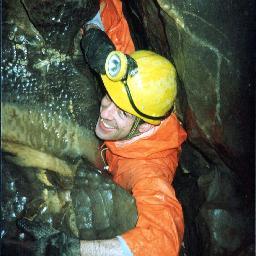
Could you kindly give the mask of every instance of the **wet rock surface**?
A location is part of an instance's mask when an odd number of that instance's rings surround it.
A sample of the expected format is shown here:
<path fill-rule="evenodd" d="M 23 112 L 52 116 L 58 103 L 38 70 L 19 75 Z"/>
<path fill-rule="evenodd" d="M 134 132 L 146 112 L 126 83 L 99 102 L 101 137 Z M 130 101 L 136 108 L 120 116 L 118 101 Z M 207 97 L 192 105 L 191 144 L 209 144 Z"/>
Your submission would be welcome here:
<path fill-rule="evenodd" d="M 243 185 L 231 171 L 222 165 L 218 165 L 208 162 L 200 152 L 196 151 L 191 145 L 187 144 L 183 148 L 183 153 L 181 157 L 181 161 L 174 184 L 178 198 L 182 202 L 185 219 L 185 233 L 184 240 L 186 247 L 186 253 L 189 255 L 239 255 L 239 253 L 244 253 L 253 242 L 253 227 L 252 223 L 254 216 L 253 210 L 247 197 L 244 192 Z"/>
<path fill-rule="evenodd" d="M 80 27 L 87 21 L 94 17 L 97 12 L 99 8 L 99 3 L 96 1 L 88 0 L 76 1 L 78 0 L 54 1 L 36 1 L 22 0 L 21 2 L 28 15 L 29 19 L 44 39 L 47 46 L 55 48 L 59 50 L 64 53 L 69 53 L 73 51 L 73 40 Z"/>
<path fill-rule="evenodd" d="M 95 162 L 98 142 L 93 132 L 97 118 L 99 102 L 94 79 L 88 68 L 84 63 L 78 40 L 73 36 L 69 46 L 73 50 L 67 53 L 46 42 L 45 36 L 38 31 L 30 20 L 27 11 L 21 2 L 12 0 L 4 3 L 5 10 L 4 31 L 5 36 L 3 42 L 3 66 L 2 101 L 4 129 L 3 140 L 28 146 L 40 151 L 54 155 L 63 159 L 68 157 L 75 158 L 80 156 L 89 157 L 90 161 Z M 77 23 L 76 35 L 79 35 L 79 27 Z M 85 19 L 80 16 L 80 24 Z M 63 44 L 69 43 L 63 40 Z M 51 3 L 47 2 L 50 7 Z"/>
<path fill-rule="evenodd" d="M 28 168 L 20 167 L 8 162 L 3 162 L 3 176 L 4 184 L 3 188 L 2 221 L 3 224 L 1 233 L 3 238 L 25 238 L 23 233 L 16 228 L 16 220 L 23 217 L 44 223 L 51 224 L 54 229 L 65 232 L 81 239 L 92 240 L 90 239 L 110 238 L 122 233 L 135 225 L 137 219 L 136 214 L 136 208 L 134 200 L 130 194 L 112 182 L 111 177 L 106 174 L 103 174 L 89 164 L 81 164 L 77 169 L 75 176 L 72 178 L 64 178 L 49 171 L 43 171 L 36 168 Z"/>
<path fill-rule="evenodd" d="M 94 1 L 24 1 L 12 0 L 3 2 L 4 11 L 3 24 L 3 31 L 5 35 L 3 39 L 2 64 L 2 99 L 1 103 L 3 128 L 2 133 L 2 151 L 4 159 L 2 165 L 2 179 L 3 183 L 1 213 L 1 236 L 3 247 L 2 255 L 16 255 L 22 252 L 22 246 L 17 250 L 12 251 L 14 244 L 8 241 L 24 241 L 23 247 L 30 238 L 16 227 L 16 221 L 23 217 L 50 224 L 54 229 L 65 232 L 81 239 L 91 239 L 110 238 L 122 233 L 135 226 L 137 216 L 135 203 L 131 195 L 112 182 L 111 178 L 101 174 L 95 166 L 101 167 L 98 147 L 100 143 L 93 132 L 98 117 L 99 103 L 102 93 L 99 89 L 97 81 L 84 61 L 80 47 L 80 37 L 79 30 L 82 24 L 95 15 L 98 9 L 98 3 Z"/>
<path fill-rule="evenodd" d="M 76 26 L 76 30 L 72 37 L 72 42 L 59 41 L 57 45 L 47 43 L 45 39 L 46 35 L 42 35 L 31 22 L 27 13 L 29 11 L 18 1 L 6 1 L 4 5 L 6 12 L 5 22 L 3 27 L 5 36 L 3 42 L 3 77 L 4 75 L 3 86 L 4 102 L 8 102 L 21 104 L 29 106 L 32 104 L 36 108 L 40 108 L 41 112 L 46 111 L 55 114 L 84 126 L 89 129 L 93 129 L 97 115 L 98 106 L 97 95 L 95 91 L 94 79 L 84 63 L 77 36 L 79 36 L 79 25 L 77 21 L 73 26 Z M 61 45 L 67 45 L 71 50 L 67 53 L 61 49 Z M 52 26 L 52 33 L 57 34 L 58 30 Z M 79 23 L 86 21 L 86 14 L 84 20 L 81 15 Z M 47 2 L 49 9 L 52 6 Z M 73 9 L 75 15 L 75 9 Z"/>

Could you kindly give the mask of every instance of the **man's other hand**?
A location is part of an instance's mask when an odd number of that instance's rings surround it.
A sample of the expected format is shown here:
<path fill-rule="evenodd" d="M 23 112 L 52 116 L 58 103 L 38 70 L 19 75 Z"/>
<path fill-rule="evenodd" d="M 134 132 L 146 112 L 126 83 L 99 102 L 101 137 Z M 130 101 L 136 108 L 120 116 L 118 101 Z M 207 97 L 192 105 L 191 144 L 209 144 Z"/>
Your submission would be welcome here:
<path fill-rule="evenodd" d="M 106 73 L 105 68 L 105 62 L 109 53 L 115 50 L 115 46 L 109 38 L 106 33 L 99 28 L 93 27 L 88 28 L 90 29 L 84 29 L 83 34 L 83 36 L 81 40 L 81 45 L 85 58 L 86 61 L 93 70 L 100 74 L 104 74 Z"/>

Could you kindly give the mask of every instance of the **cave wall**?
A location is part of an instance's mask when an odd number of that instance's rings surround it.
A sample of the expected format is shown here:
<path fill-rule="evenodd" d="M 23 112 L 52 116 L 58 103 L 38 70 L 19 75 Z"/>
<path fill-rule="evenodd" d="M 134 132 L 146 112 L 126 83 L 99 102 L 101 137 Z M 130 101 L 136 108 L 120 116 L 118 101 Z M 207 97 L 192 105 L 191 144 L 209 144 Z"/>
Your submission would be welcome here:
<path fill-rule="evenodd" d="M 25 217 L 45 224 L 50 224 L 54 229 L 65 232 L 81 239 L 98 239 L 111 238 L 132 228 L 137 220 L 137 212 L 134 199 L 128 192 L 116 185 L 108 175 L 102 173 L 97 169 L 102 167 L 99 149 L 100 141 L 95 135 L 94 130 L 98 117 L 100 100 L 102 95 L 97 80 L 84 60 L 80 45 L 81 36 L 80 31 L 82 24 L 92 18 L 98 10 L 99 6 L 98 2 L 90 0 L 76 1 L 35 1 L 5 0 L 3 4 L 2 30 L 4 35 L 1 42 L 2 49 L 1 70 L 1 185 L 1 209 L 0 224 L 1 232 L 0 255 L 31 255 L 16 249 L 15 244 L 26 250 L 26 241 L 31 241 L 31 237 L 16 227 L 16 220 Z"/>
<path fill-rule="evenodd" d="M 254 233 L 253 223 L 254 215 L 254 142 L 254 124 L 255 68 L 254 64 L 255 58 L 255 26 L 254 22 L 255 8 L 253 1 L 238 2 L 228 1 L 224 3 L 220 1 L 178 1 L 166 0 L 148 1 L 142 0 L 135 3 L 131 0 L 134 11 L 139 10 L 144 30 L 144 37 L 148 47 L 172 60 L 176 67 L 179 78 L 179 89 L 178 98 L 176 103 L 177 113 L 188 133 L 188 141 L 183 147 L 179 170 L 174 184 L 178 195 L 183 205 L 186 226 L 185 237 L 186 254 L 191 255 L 245 255 L 253 253 Z"/>
<path fill-rule="evenodd" d="M 237 4 L 231 1 L 224 3 L 199 3 L 195 1 L 151 1 L 147 2 L 142 0 L 140 4 L 141 11 L 144 21 L 145 34 L 150 48 L 168 57 L 172 58 L 185 91 L 181 97 L 187 100 L 180 99 L 185 106 L 179 106 L 179 113 L 184 121 L 191 142 L 201 148 L 205 145 L 204 149 L 209 152 L 207 156 L 212 159 L 219 155 L 228 166 L 237 171 L 243 167 L 250 166 L 245 163 L 252 156 L 253 143 L 252 139 L 254 118 L 253 105 L 254 90 L 253 75 L 253 38 L 253 3 L 249 1 Z"/>

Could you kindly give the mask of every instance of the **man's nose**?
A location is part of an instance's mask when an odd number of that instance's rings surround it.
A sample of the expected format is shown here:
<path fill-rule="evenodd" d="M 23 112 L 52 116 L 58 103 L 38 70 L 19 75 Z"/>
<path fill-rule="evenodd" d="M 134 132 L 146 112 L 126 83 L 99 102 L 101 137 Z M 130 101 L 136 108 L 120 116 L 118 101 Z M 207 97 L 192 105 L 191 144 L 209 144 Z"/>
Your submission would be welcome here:
<path fill-rule="evenodd" d="M 101 117 L 105 119 L 112 120 L 115 112 L 116 112 L 116 107 L 114 103 L 112 102 L 111 102 L 106 106 L 102 106 L 101 113 Z"/>

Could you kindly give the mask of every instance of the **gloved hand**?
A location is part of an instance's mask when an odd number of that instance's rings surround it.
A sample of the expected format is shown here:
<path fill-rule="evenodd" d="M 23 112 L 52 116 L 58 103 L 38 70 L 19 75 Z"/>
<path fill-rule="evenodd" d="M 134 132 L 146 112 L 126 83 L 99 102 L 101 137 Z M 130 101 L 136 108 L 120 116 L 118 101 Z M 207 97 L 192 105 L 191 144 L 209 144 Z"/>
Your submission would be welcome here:
<path fill-rule="evenodd" d="M 100 74 L 104 74 L 106 73 L 105 68 L 105 62 L 109 53 L 115 50 L 115 46 L 114 45 L 105 32 L 100 29 L 93 27 L 87 30 L 84 30 L 83 35 L 81 41 L 81 47 L 83 51 L 85 58 L 85 59 L 91 68 Z"/>
<path fill-rule="evenodd" d="M 22 219 L 17 221 L 17 226 L 26 233 L 32 236 L 35 240 L 33 244 L 30 242 L 33 245 L 29 249 L 29 255 L 38 256 L 48 255 L 51 256 L 80 256 L 80 243 L 79 239 L 72 237 L 69 235 L 59 231 L 53 228 L 48 224 L 43 223 L 36 221 L 31 221 L 25 218 Z"/>

